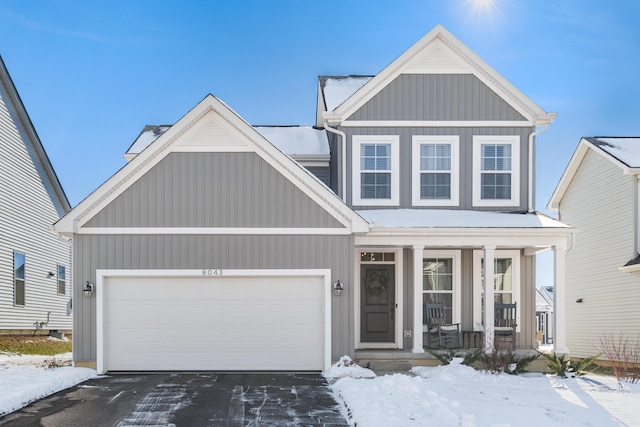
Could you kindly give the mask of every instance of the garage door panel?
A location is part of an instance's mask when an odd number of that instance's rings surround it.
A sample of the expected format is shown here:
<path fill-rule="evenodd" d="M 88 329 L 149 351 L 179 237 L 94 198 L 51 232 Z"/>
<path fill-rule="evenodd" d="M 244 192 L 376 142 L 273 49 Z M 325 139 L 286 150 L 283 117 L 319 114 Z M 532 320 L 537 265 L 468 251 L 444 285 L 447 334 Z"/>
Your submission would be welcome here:
<path fill-rule="evenodd" d="M 104 279 L 104 356 L 105 370 L 319 370 L 323 368 L 325 338 L 324 277 L 294 277 L 286 277 L 168 278 L 120 277 Z"/>

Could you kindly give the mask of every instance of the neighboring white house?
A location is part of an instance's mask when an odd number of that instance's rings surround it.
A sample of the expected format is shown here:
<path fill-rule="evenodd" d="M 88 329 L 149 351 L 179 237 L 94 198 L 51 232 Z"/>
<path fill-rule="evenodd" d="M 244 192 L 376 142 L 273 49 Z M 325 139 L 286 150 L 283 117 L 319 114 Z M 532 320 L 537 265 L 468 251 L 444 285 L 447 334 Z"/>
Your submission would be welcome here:
<path fill-rule="evenodd" d="M 537 330 L 537 340 L 539 344 L 549 344 L 553 343 L 553 286 L 542 286 L 537 289 L 536 298 L 536 308 Z"/>
<path fill-rule="evenodd" d="M 600 352 L 598 346 L 602 335 L 624 333 L 634 337 L 640 334 L 640 272 L 639 253 L 640 237 L 639 214 L 640 137 L 587 137 L 582 138 L 565 171 L 549 203 L 549 208 L 558 211 L 560 220 L 575 227 L 579 230 L 575 241 L 566 254 L 566 320 L 567 343 L 572 356 L 587 357 Z"/>
<path fill-rule="evenodd" d="M 66 238 L 60 237 L 52 231 L 52 224 L 70 210 L 70 205 L 4 63 L 0 57 L 0 333 L 31 333 L 35 330 L 52 331 L 67 331 L 72 329 L 71 304 L 71 242 Z"/>

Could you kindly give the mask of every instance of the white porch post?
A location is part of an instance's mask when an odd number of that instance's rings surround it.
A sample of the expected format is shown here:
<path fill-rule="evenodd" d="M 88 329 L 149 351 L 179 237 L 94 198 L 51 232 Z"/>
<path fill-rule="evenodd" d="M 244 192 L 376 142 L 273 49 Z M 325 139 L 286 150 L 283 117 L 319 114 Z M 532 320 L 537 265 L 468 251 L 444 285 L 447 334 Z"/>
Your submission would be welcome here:
<path fill-rule="evenodd" d="M 423 310 L 422 303 L 423 299 L 422 294 L 423 272 L 423 256 L 424 246 L 413 246 L 413 272 L 414 294 L 414 305 L 413 328 L 413 353 L 424 353 L 423 342 Z"/>
<path fill-rule="evenodd" d="M 570 354 L 566 344 L 566 315 L 565 274 L 565 259 L 566 245 L 557 245 L 553 247 L 554 253 L 554 323 L 553 327 L 554 331 L 553 339 L 554 347 L 555 354 Z"/>
<path fill-rule="evenodd" d="M 484 281 L 483 285 L 484 289 L 484 317 L 483 321 L 484 325 L 484 350 L 488 353 L 492 352 L 494 348 L 494 300 L 495 278 L 495 246 L 484 246 Z"/>

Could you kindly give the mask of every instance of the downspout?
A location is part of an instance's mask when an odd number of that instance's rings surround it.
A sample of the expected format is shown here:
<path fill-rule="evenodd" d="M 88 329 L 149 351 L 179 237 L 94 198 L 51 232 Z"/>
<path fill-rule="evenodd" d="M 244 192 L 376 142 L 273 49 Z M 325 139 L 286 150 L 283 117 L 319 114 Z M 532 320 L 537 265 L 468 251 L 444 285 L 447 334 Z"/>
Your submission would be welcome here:
<path fill-rule="evenodd" d="M 534 130 L 529 136 L 529 168 L 528 191 L 528 212 L 530 213 L 534 212 L 534 199 L 533 195 L 534 181 L 534 145 L 535 143 L 534 138 L 538 135 L 549 130 L 551 122 L 549 123 L 539 130 Z M 534 121 L 534 127 L 537 120 L 537 117 Z"/>
<path fill-rule="evenodd" d="M 342 200 L 346 203 L 346 134 L 340 130 L 330 127 L 327 120 L 325 118 L 324 122 L 324 126 L 326 130 L 337 135 L 341 138 L 340 147 L 341 145 L 341 162 L 342 166 L 341 177 L 341 196 Z"/>

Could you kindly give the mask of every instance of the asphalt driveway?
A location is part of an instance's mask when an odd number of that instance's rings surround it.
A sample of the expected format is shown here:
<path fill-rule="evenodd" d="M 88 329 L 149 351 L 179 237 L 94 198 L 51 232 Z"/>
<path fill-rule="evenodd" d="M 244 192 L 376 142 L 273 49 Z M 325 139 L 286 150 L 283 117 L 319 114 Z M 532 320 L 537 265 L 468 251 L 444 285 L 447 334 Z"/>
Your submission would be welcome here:
<path fill-rule="evenodd" d="M 89 380 L 79 385 L 45 398 L 0 419 L 0 425 L 13 426 L 224 426 L 347 426 L 338 405 L 331 395 L 325 379 L 319 375 L 309 374 L 291 374 L 179 373 L 159 373 L 155 374 L 126 374 L 110 375 Z"/>

